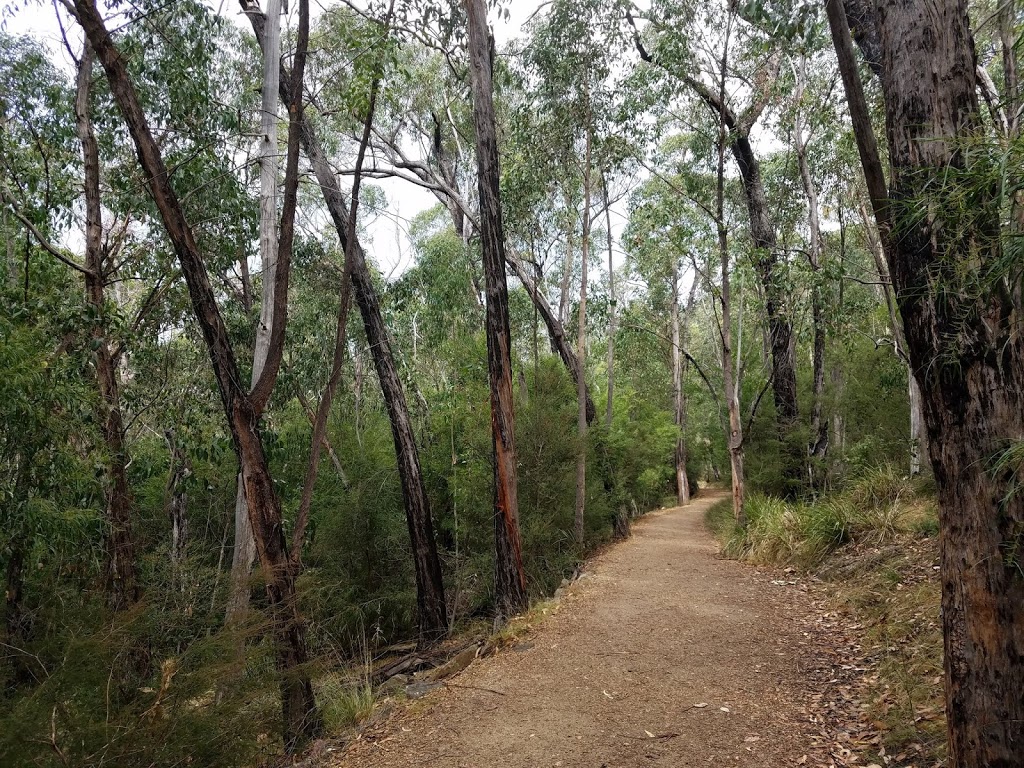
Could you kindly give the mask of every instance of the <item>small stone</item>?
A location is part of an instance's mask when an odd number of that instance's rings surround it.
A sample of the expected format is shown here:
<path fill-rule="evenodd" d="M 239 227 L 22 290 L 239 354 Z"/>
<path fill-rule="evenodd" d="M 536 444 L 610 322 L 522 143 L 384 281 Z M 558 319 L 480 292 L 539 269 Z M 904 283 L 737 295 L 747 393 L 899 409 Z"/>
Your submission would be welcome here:
<path fill-rule="evenodd" d="M 406 686 L 405 690 L 408 697 L 413 699 L 417 699 L 422 697 L 428 693 L 441 687 L 443 684 L 439 682 L 417 682 Z"/>
<path fill-rule="evenodd" d="M 392 677 L 387 680 L 379 686 L 378 691 L 381 695 L 388 696 L 393 696 L 403 691 L 406 686 L 412 682 L 413 678 L 409 675 L 400 674 Z"/>

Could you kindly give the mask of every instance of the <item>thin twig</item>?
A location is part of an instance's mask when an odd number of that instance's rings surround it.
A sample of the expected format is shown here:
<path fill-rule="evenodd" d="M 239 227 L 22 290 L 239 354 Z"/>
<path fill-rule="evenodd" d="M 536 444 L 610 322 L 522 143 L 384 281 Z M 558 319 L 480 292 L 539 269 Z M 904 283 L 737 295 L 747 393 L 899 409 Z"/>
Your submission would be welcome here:
<path fill-rule="evenodd" d="M 485 687 L 468 685 L 463 685 L 452 683 L 443 683 L 444 686 L 452 688 L 456 688 L 483 691 L 502 696 L 506 695 L 505 693 L 497 690 Z"/>

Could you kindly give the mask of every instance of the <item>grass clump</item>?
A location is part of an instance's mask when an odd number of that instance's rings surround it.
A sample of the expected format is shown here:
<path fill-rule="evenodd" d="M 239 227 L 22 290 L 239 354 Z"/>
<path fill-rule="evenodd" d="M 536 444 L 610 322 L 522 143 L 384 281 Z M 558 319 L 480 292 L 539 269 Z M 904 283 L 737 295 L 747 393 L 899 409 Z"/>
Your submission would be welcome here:
<path fill-rule="evenodd" d="M 937 531 L 937 519 L 933 505 L 916 491 L 914 483 L 893 465 L 884 465 L 864 472 L 842 492 L 817 500 L 792 502 L 776 497 L 755 493 L 748 496 L 746 502 L 748 525 L 744 530 L 735 525 L 732 515 L 731 500 L 727 499 L 713 506 L 707 513 L 707 524 L 719 539 L 725 556 L 761 564 L 787 565 L 809 569 L 816 567 L 834 550 L 850 541 L 878 544 L 890 541 L 903 534 L 931 535 Z"/>
<path fill-rule="evenodd" d="M 358 725 L 368 719 L 373 712 L 376 701 L 374 689 L 368 680 L 361 679 L 357 680 L 347 679 L 340 676 L 329 676 L 321 680 L 319 684 L 318 700 L 321 704 L 325 723 L 331 732 L 342 730 Z"/>

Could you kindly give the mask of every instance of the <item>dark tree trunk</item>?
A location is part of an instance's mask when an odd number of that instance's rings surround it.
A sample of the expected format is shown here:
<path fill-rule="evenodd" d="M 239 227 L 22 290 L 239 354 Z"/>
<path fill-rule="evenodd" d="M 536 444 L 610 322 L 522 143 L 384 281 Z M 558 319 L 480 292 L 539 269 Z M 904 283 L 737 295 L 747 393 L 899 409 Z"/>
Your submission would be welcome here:
<path fill-rule="evenodd" d="M 407 524 L 412 545 L 417 585 L 417 604 L 421 642 L 431 644 L 447 634 L 447 613 L 441 569 L 427 496 L 410 415 L 391 345 L 390 336 L 384 323 L 379 301 L 363 251 L 359 245 L 354 245 L 353 284 L 365 331 L 371 350 L 389 416 L 405 503 Z"/>
<path fill-rule="evenodd" d="M 1009 768 L 1020 764 L 1024 740 L 1024 578 L 1018 561 L 1024 528 L 1024 495 L 1014 493 L 1015 473 L 992 462 L 1014 441 L 1020 439 L 1024 425 L 1024 350 L 1019 331 L 1020 308 L 1005 268 L 1001 245 L 998 188 L 989 181 L 977 155 L 963 150 L 983 132 L 976 92 L 976 60 L 966 1 L 886 0 L 880 4 L 881 73 L 892 180 L 889 203 L 876 208 L 914 373 L 921 389 L 930 458 L 939 493 L 942 600 L 950 766 L 961 768 Z M 861 101 L 856 71 L 849 68 L 849 36 L 831 2 L 828 14 L 853 113 Z M 877 155 L 864 163 L 868 177 L 880 173 Z M 856 138 L 866 146 L 868 136 L 862 131 Z"/>
<path fill-rule="evenodd" d="M 420 642 L 428 645 L 448 634 L 447 612 L 441 567 L 410 414 L 371 272 L 361 244 L 353 239 L 351 250 L 352 279 L 355 296 L 380 382 L 391 425 L 415 567 Z M 301 123 L 301 142 L 315 173 L 343 249 L 349 253 L 349 213 L 335 175 L 310 122 L 303 119 Z M 242 2 L 258 40 L 262 44 L 265 18 L 256 6 Z M 285 88 L 289 78 L 281 77 L 282 98 L 289 101 L 291 92 Z"/>
<path fill-rule="evenodd" d="M 486 3 L 482 0 L 465 0 L 477 155 L 480 208 L 480 226 L 486 297 L 486 326 L 494 456 L 495 596 L 496 621 L 501 622 L 527 607 L 527 597 L 519 531 L 517 494 L 518 490 L 517 465 L 514 438 L 514 405 L 512 383 L 510 324 L 505 269 L 505 247 L 500 196 L 500 175 L 492 89 L 492 51 L 486 23 Z"/>
<path fill-rule="evenodd" d="M 531 299 L 547 329 L 552 348 L 562 360 L 574 383 L 578 388 L 581 375 L 581 366 L 578 358 L 565 336 L 564 327 L 558 320 L 552 308 L 531 277 L 522 263 L 510 253 L 506 253 L 506 262 L 513 270 Z M 596 408 L 588 387 L 585 387 L 586 415 L 588 425 L 593 423 L 596 417 Z"/>
<path fill-rule="evenodd" d="M 91 48 L 86 43 L 79 66 L 75 107 L 78 138 L 82 147 L 86 212 L 85 237 L 85 278 L 86 298 L 95 313 L 96 321 L 92 333 L 97 383 L 100 396 L 99 418 L 106 451 L 105 512 L 105 584 L 109 603 L 115 611 L 124 610 L 139 598 L 134 547 L 131 530 L 133 502 L 127 479 L 127 457 L 123 442 L 123 422 L 119 398 L 119 385 L 116 366 L 107 334 L 105 304 L 106 255 L 104 251 L 101 213 L 99 153 L 90 115 L 90 90 L 93 56 Z"/>
<path fill-rule="evenodd" d="M 285 747 L 290 751 L 319 731 L 320 721 L 308 672 L 304 625 L 297 603 L 293 570 L 290 566 L 283 531 L 280 502 L 275 493 L 259 431 L 259 416 L 272 388 L 280 362 L 285 319 L 290 252 L 282 247 L 277 296 L 281 311 L 276 311 L 272 360 L 268 361 L 267 372 L 251 393 L 246 392 L 208 274 L 205 263 L 170 180 L 169 175 L 121 56 L 92 0 L 75 0 L 75 9 L 88 41 L 104 68 L 114 98 L 131 135 L 152 196 L 179 261 L 209 354 L 241 469 L 248 508 L 264 578 L 276 640 L 281 685 Z M 286 213 L 297 189 L 297 136 L 295 132 L 298 103 L 292 103 L 289 136 L 289 172 L 286 178 Z M 300 47 L 308 29 L 308 2 L 301 0 Z M 303 55 L 297 55 L 296 77 L 301 80 Z"/>
<path fill-rule="evenodd" d="M 750 223 L 750 235 L 756 250 L 755 267 L 762 285 L 771 351 L 773 393 L 779 427 L 784 441 L 795 425 L 799 415 L 797 396 L 795 349 L 791 323 L 788 316 L 786 288 L 780 263 L 775 229 L 771 218 L 758 162 L 746 134 L 732 134 L 731 148 L 741 174 Z"/>

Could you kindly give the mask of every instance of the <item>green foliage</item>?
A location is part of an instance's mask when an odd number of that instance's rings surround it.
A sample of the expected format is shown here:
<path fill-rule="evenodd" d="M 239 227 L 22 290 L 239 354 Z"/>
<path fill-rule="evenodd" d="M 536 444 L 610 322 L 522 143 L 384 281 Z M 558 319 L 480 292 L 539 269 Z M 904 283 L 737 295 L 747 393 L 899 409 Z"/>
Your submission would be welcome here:
<path fill-rule="evenodd" d="M 708 524 L 717 534 L 728 556 L 765 564 L 779 564 L 810 568 L 817 566 L 834 550 L 851 540 L 876 544 L 893 541 L 898 535 L 909 533 L 931 535 L 937 532 L 936 513 L 927 497 L 919 496 L 910 480 L 892 465 L 881 465 L 865 472 L 842 491 L 815 501 L 803 502 L 787 502 L 780 498 L 754 493 L 747 498 L 746 507 L 748 522 L 746 530 L 737 529 L 732 519 L 731 499 L 718 503 L 708 512 Z"/>
<path fill-rule="evenodd" d="M 104 595 L 106 474 L 93 355 L 97 316 L 83 302 L 81 277 L 41 249 L 14 213 L 22 214 L 53 242 L 80 249 L 81 163 L 73 116 L 73 84 L 43 45 L 0 35 L 0 549 L 0 571 L 8 580 L 0 656 L 0 765 L 249 766 L 280 750 L 277 679 L 259 571 L 252 577 L 251 614 L 240 626 L 224 626 L 238 464 L 190 300 L 138 171 L 134 148 L 97 65 L 91 99 L 100 148 L 108 295 L 102 331 L 117 352 L 141 601 L 114 616 Z M 509 279 L 521 533 L 530 596 L 540 600 L 612 534 L 615 516 L 642 513 L 674 497 L 676 440 L 686 443 L 691 486 L 728 473 L 714 276 L 720 267 L 711 219 L 716 124 L 667 71 L 693 74 L 711 63 L 684 28 L 722 28 L 723 8 L 656 2 L 642 36 L 666 67 L 633 66 L 632 28 L 623 21 L 628 2 L 545 5 L 517 41 L 495 58 L 506 239 L 555 309 L 566 277 L 567 339 L 586 331 L 586 378 L 600 415 L 580 441 L 576 387 L 555 354 L 526 290 Z M 791 158 L 782 151 L 764 159 L 763 174 L 775 215 L 798 360 L 809 358 L 808 295 L 819 290 L 829 305 L 825 414 L 843 426 L 825 458 L 809 460 L 804 502 L 783 503 L 769 494 L 790 492 L 779 471 L 787 456 L 807 454 L 808 424 L 780 443 L 767 376 L 761 300 L 739 182 L 727 171 L 725 220 L 733 249 L 733 323 L 751 494 L 748 531 L 736 533 L 725 509 L 714 512 L 733 555 L 810 566 L 847 540 L 885 541 L 900 531 L 934 532 L 935 517 L 899 471 L 909 446 L 906 366 L 891 352 L 889 320 L 875 292 L 872 261 L 847 180 L 853 145 L 826 104 L 816 111 L 812 164 L 840 231 L 826 234 L 827 265 L 818 273 L 802 264 L 804 208 Z M 408 221 L 413 264 L 393 275 L 374 274 L 420 449 L 453 626 L 473 626 L 491 614 L 494 547 L 492 443 L 479 247 L 471 219 L 442 191 L 443 202 Z M 346 727 L 366 718 L 375 697 L 363 669 L 367 654 L 414 636 L 416 595 L 408 532 L 389 419 L 359 316 L 352 312 L 342 380 L 327 427 L 333 458 L 322 460 L 297 584 L 317 692 L 329 727 Z M 258 53 L 254 42 L 201 3 L 144 1 L 127 8 L 116 37 L 201 248 L 238 358 L 250 360 L 262 277 L 256 267 L 256 172 L 250 161 L 258 115 Z M 458 50 L 439 51 L 417 38 L 427 22 L 441 47 L 457 40 L 464 21 L 459 10 L 429 5 L 415 18 L 399 3 L 405 40 L 349 9 L 326 10 L 313 33 L 307 113 L 337 169 L 347 169 L 373 81 L 382 78 L 375 126 L 374 177 L 402 152 L 423 161 L 399 168 L 429 186 L 438 178 L 473 205 L 472 112 Z M 315 406 L 328 375 L 343 258 L 316 186 L 303 184 L 284 366 L 260 429 L 290 538 L 311 449 L 309 418 L 298 396 Z M 803 39 L 814 56 L 819 16 L 799 5 L 743 9 L 729 88 L 745 95 L 779 34 Z M 572 295 L 579 282 L 584 143 L 593 138 L 593 214 L 605 201 L 598 174 L 612 189 L 634 183 L 625 229 L 594 221 L 588 327 L 576 329 Z M 686 328 L 688 426 L 681 436 L 673 418 L 670 305 L 695 278 L 699 288 Z M 603 264 L 606 245 L 616 258 L 615 394 L 610 425 L 604 419 L 610 290 Z M 587 465 L 585 546 L 572 540 L 576 464 L 582 453 Z M 364 187 L 359 226 L 369 226 L 388 205 L 385 185 Z M 171 548 L 171 503 L 183 503 L 188 528 L 180 552 Z M 790 131 L 790 107 L 773 105 L 761 124 Z M 992 471 L 1019 472 L 1020 450 L 1009 446 Z M 628 177 L 648 146 L 654 147 L 642 184 Z M 813 383 L 803 363 L 798 386 L 805 413 Z M 813 94 L 825 93 L 835 79 L 820 65 Z M 965 191 L 942 210 L 953 217 L 972 201 Z M 387 247 L 360 231 L 370 259 Z M 785 67 L 774 90 L 790 87 Z"/>

